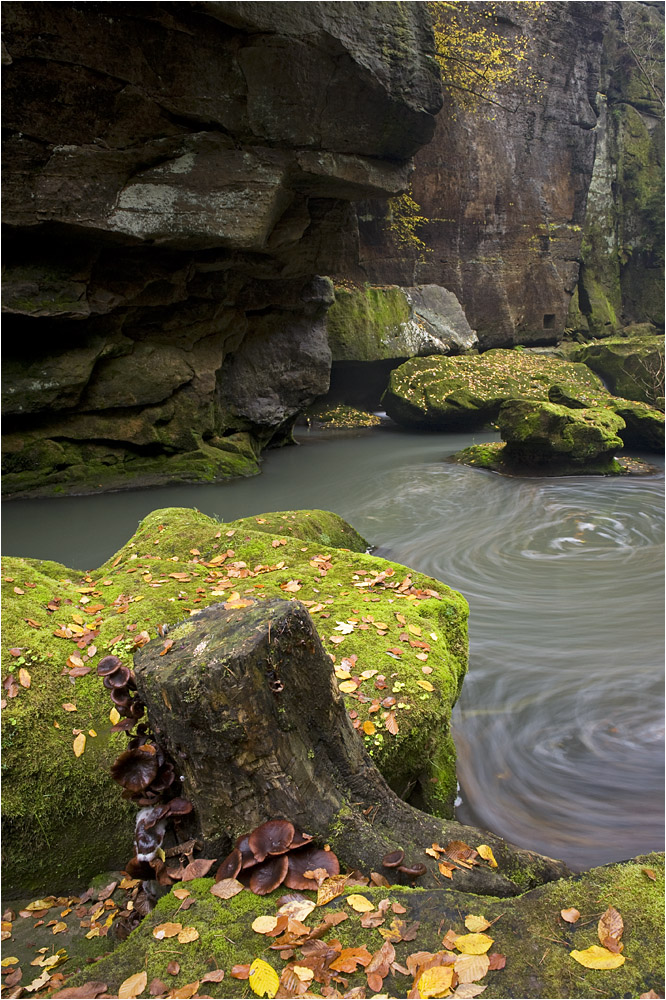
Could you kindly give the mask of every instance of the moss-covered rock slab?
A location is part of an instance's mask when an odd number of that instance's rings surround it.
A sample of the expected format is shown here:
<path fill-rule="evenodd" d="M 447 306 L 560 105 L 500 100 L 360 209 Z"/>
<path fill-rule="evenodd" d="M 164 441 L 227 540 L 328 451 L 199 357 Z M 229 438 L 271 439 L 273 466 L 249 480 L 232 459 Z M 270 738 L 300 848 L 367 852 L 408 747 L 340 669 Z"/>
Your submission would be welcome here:
<path fill-rule="evenodd" d="M 471 933 L 464 919 L 483 916 L 490 925 L 484 932 L 491 941 L 486 954 L 503 956 L 506 964 L 478 978 L 491 998 L 543 998 L 637 997 L 651 990 L 663 994 L 663 927 L 664 855 L 654 854 L 594 869 L 580 875 L 550 883 L 508 900 L 457 892 L 454 877 L 448 888 L 433 890 L 351 887 L 325 907 L 316 908 L 304 921 L 310 929 L 320 924 L 329 912 L 344 913 L 345 919 L 321 935 L 320 942 L 339 942 L 334 948 L 365 948 L 373 956 L 382 946 L 395 913 L 391 908 L 383 925 L 363 928 L 360 914 L 348 902 L 350 894 L 363 895 L 376 909 L 383 898 L 398 906 L 404 930 L 411 925 L 410 940 L 394 940 L 395 960 L 404 969 L 414 953 L 443 951 L 442 937 L 450 930 L 461 936 Z M 298 946 L 287 961 L 270 947 L 276 940 L 251 930 L 256 917 L 276 914 L 281 890 L 262 898 L 245 891 L 226 901 L 211 895 L 212 878 L 187 883 L 193 903 L 183 912 L 181 900 L 168 893 L 126 942 L 92 968 L 85 968 L 68 982 L 70 986 L 93 978 L 106 983 L 112 995 L 126 978 L 145 969 L 148 983 L 157 977 L 174 989 L 199 981 L 208 996 L 233 998 L 251 995 L 248 982 L 230 976 L 234 965 L 249 964 L 259 957 L 281 975 L 287 964 L 302 964 L 305 954 Z M 587 970 L 570 955 L 599 943 L 596 924 L 610 905 L 620 913 L 625 927 L 622 936 L 624 964 L 615 970 Z M 397 999 L 409 996 L 414 978 L 396 968 L 384 978 L 381 993 Z M 197 938 L 182 945 L 174 937 L 156 941 L 154 929 L 170 921 L 196 928 Z M 354 973 L 343 972 L 345 990 L 362 986 L 371 994 L 362 966 Z M 206 973 L 216 969 L 225 971 L 222 982 L 202 982 Z M 560 911 L 576 908 L 581 916 L 574 924 L 563 920 Z M 166 966 L 175 959 L 181 968 L 175 977 Z M 459 957 L 463 948 L 451 944 L 451 955 Z M 312 982 L 312 993 L 319 994 L 322 983 Z"/>
<path fill-rule="evenodd" d="M 572 359 L 586 365 L 605 380 L 614 395 L 663 407 L 664 393 L 664 339 L 658 336 L 644 336 L 635 338 L 615 338 L 584 345 L 572 352 Z"/>
<path fill-rule="evenodd" d="M 376 414 L 343 404 L 339 404 L 335 406 L 327 406 L 315 404 L 306 411 L 305 416 L 308 426 L 320 429 L 353 429 L 377 426 L 381 424 L 381 418 Z"/>
<path fill-rule="evenodd" d="M 585 365 L 523 351 L 497 349 L 475 356 L 412 358 L 392 372 L 389 384 L 382 401 L 388 415 L 398 423 L 410 427 L 427 427 L 444 430 L 480 426 L 497 418 L 501 404 L 509 399 L 547 400 L 550 388 L 556 384 L 567 386 L 572 392 L 596 394 L 603 391 L 603 383 Z"/>
<path fill-rule="evenodd" d="M 393 787 L 403 797 L 418 787 L 431 811 L 450 815 L 455 791 L 455 751 L 449 731 L 449 713 L 459 694 L 467 663 L 467 605 L 461 595 L 435 580 L 365 552 L 367 542 L 338 516 L 324 511 L 285 512 L 258 516 L 224 524 L 192 509 L 170 508 L 148 514 L 130 540 L 100 568 L 87 572 L 33 559 L 3 559 L 3 679 L 15 678 L 3 712 L 3 800 L 5 891 L 66 887 L 126 861 L 130 850 L 133 816 L 107 772 L 125 742 L 110 732 L 110 703 L 95 670 L 99 658 L 113 651 L 129 666 L 142 630 L 158 642 L 157 625 L 180 623 L 198 610 L 238 595 L 292 597 L 306 604 L 326 649 L 344 674 L 343 660 L 354 659 L 354 671 L 370 673 L 346 699 L 372 758 Z M 394 698 L 398 731 L 394 736 L 386 727 L 387 708 L 369 710 L 386 697 Z M 73 752 L 74 729 L 86 734 L 85 752 L 78 758 Z M 362 725 L 372 718 L 375 732 L 363 733 Z M 20 682 L 21 669 L 29 673 L 29 685 Z"/>
<path fill-rule="evenodd" d="M 517 463 L 537 464 L 569 462 L 581 466 L 600 461 L 612 461 L 613 453 L 624 446 L 618 432 L 625 427 L 624 420 L 614 412 L 600 408 L 571 408 L 546 402 L 523 400 L 507 400 L 500 409 L 498 423 L 501 435 L 506 444 L 506 458 Z"/>

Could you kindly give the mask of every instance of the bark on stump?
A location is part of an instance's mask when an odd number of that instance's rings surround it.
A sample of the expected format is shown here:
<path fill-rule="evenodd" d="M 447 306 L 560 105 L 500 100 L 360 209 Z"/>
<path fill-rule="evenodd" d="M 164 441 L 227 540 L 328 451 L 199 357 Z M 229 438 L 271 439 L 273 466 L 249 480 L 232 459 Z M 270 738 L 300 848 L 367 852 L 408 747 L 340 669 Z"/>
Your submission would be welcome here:
<path fill-rule="evenodd" d="M 444 845 L 457 838 L 474 847 L 483 842 L 491 846 L 500 867 L 455 871 L 455 889 L 505 897 L 569 873 L 564 863 L 512 846 L 492 834 L 424 814 L 398 798 L 373 764 L 348 717 L 331 663 L 305 607 L 298 602 L 272 598 L 227 611 L 222 604 L 211 606 L 170 632 L 174 646 L 162 657 L 158 641 L 144 646 L 135 656 L 136 681 L 157 739 L 172 757 L 184 779 L 184 794 L 193 801 L 197 836 L 205 843 L 205 856 L 223 859 L 235 839 L 270 818 L 287 818 L 320 841 L 330 843 L 344 867 L 383 872 L 396 881 L 395 874 L 382 869 L 381 858 L 398 847 L 405 850 L 405 864 L 425 863 L 429 871 L 417 883 L 422 886 L 443 884 L 436 861 L 423 852 L 434 842 Z"/>

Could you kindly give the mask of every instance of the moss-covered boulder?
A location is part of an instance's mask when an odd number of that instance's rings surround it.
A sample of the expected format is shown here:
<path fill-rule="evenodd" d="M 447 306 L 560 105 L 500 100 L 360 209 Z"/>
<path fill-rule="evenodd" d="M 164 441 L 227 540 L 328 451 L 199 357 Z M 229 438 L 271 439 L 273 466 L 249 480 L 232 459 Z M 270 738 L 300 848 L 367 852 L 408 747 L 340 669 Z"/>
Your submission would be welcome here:
<path fill-rule="evenodd" d="M 308 928 L 322 924 L 328 913 L 344 913 L 344 919 L 319 933 L 315 949 L 330 941 L 332 962 L 341 948 L 364 948 L 372 956 L 384 945 L 395 911 L 379 926 L 363 927 L 363 916 L 348 904 L 350 894 L 363 895 L 376 909 L 383 898 L 398 906 L 403 929 L 412 928 L 407 940 L 393 940 L 397 965 L 384 978 L 380 993 L 393 997 L 408 997 L 415 977 L 403 973 L 412 955 L 419 952 L 441 953 L 443 935 L 450 930 L 461 936 L 471 932 L 464 919 L 483 916 L 490 925 L 484 930 L 491 943 L 486 954 L 497 956 L 488 972 L 481 963 L 478 986 L 485 986 L 488 996 L 550 998 L 637 997 L 653 989 L 658 996 L 663 989 L 663 914 L 664 868 L 663 855 L 651 854 L 630 861 L 596 868 L 580 875 L 547 884 L 508 900 L 456 892 L 454 876 L 449 888 L 425 889 L 348 887 L 344 895 L 303 917 Z M 308 965 L 307 950 L 295 945 L 285 960 L 271 946 L 277 941 L 251 929 L 257 916 L 274 916 L 282 890 L 261 898 L 245 891 L 225 901 L 211 895 L 212 878 L 188 882 L 191 903 L 186 911 L 171 891 L 125 942 L 94 966 L 82 969 L 67 985 L 81 984 L 91 979 L 106 983 L 109 993 L 115 996 L 122 981 L 145 969 L 148 984 L 156 977 L 177 990 L 198 981 L 208 996 L 231 998 L 249 996 L 248 981 L 231 976 L 234 965 L 247 965 L 260 957 L 280 975 L 288 965 Z M 571 956 L 599 943 L 597 921 L 611 905 L 623 919 L 623 963 L 616 969 L 589 970 Z M 170 922 L 196 929 L 196 939 L 182 945 L 173 938 L 155 939 L 155 928 Z M 369 986 L 362 966 L 354 964 L 355 973 L 343 972 L 346 989 Z M 576 908 L 582 916 L 572 924 L 562 919 L 561 911 Z M 205 981 L 206 973 L 223 969 L 223 982 Z M 166 968 L 175 958 L 180 968 L 176 977 Z M 458 958 L 464 947 L 451 944 L 451 953 Z M 314 981 L 313 994 L 322 988 Z"/>
<path fill-rule="evenodd" d="M 624 420 L 615 413 L 603 408 L 571 408 L 547 402 L 523 400 L 507 400 L 500 409 L 498 423 L 501 435 L 506 444 L 505 457 L 514 463 L 530 465 L 569 463 L 579 466 L 608 462 L 612 462 L 614 452 L 623 448 L 623 443 L 617 432 L 625 427 Z"/>
<path fill-rule="evenodd" d="M 460 595 L 439 582 L 394 563 L 366 554 L 367 542 L 339 517 L 324 511 L 280 512 L 223 524 L 195 510 L 172 508 L 153 512 L 141 522 L 134 536 L 106 564 L 88 573 L 36 559 L 3 559 L 3 673 L 6 703 L 3 714 L 3 800 L 5 891 L 66 887 L 128 860 L 133 816 L 107 771 L 125 742 L 110 732 L 110 703 L 95 671 L 98 659 L 112 651 L 130 665 L 142 631 L 158 642 L 156 626 L 181 621 L 202 608 L 238 595 L 294 597 L 307 606 L 324 644 L 345 677 L 342 660 L 357 656 L 353 669 L 369 673 L 356 690 L 345 695 L 370 755 L 395 790 L 403 796 L 418 787 L 428 809 L 450 815 L 455 791 L 455 751 L 449 731 L 449 714 L 460 690 L 467 663 L 467 604 Z M 386 730 L 385 708 L 371 712 L 373 700 L 396 698 L 397 735 Z M 86 735 L 85 751 L 78 758 L 73 753 L 74 729 Z M 361 726 L 372 718 L 375 732 L 366 735 Z"/>
<path fill-rule="evenodd" d="M 664 339 L 658 335 L 628 338 L 614 338 L 584 345 L 572 352 L 572 360 L 583 363 L 604 379 L 613 394 L 632 400 L 640 401 L 663 408 L 664 402 Z"/>
<path fill-rule="evenodd" d="M 398 423 L 410 427 L 427 427 L 445 430 L 479 426 L 497 418 L 501 404 L 509 399 L 547 400 L 550 388 L 556 384 L 564 385 L 571 391 L 594 395 L 604 391 L 602 383 L 586 366 L 550 356 L 537 355 L 527 351 L 497 349 L 475 356 L 412 358 L 393 371 L 382 401 L 388 415 Z"/>

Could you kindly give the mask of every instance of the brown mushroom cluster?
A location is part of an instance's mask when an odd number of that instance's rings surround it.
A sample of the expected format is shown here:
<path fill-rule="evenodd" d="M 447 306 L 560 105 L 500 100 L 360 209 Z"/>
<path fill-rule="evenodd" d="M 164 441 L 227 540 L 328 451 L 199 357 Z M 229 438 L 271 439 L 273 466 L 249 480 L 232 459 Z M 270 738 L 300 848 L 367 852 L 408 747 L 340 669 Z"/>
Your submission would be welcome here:
<path fill-rule="evenodd" d="M 100 660 L 97 669 L 123 722 L 119 722 L 113 729 L 128 731 L 130 738 L 128 749 L 118 756 L 111 768 L 111 775 L 123 788 L 122 797 L 132 800 L 140 807 L 135 824 L 135 840 L 136 855 L 129 864 L 128 871 L 145 880 L 153 879 L 156 875 L 151 865 L 163 843 L 169 818 L 177 821 L 192 811 L 192 803 L 179 796 L 180 780 L 176 775 L 174 765 L 154 741 L 145 722 L 137 724 L 144 714 L 145 706 L 137 694 L 133 672 L 122 664 L 116 655 L 108 655 Z M 129 732 L 135 725 L 136 729 L 133 734 Z"/>
<path fill-rule="evenodd" d="M 426 866 L 420 862 L 410 866 L 404 864 L 405 852 L 400 848 L 385 855 L 382 860 L 382 867 L 394 869 L 413 879 L 421 877 L 426 874 L 427 870 Z"/>
<path fill-rule="evenodd" d="M 318 868 L 330 876 L 339 874 L 340 868 L 336 855 L 330 850 L 316 848 L 311 844 L 312 836 L 297 829 L 290 821 L 283 819 L 272 819 L 262 824 L 251 832 L 238 838 L 233 849 L 220 865 L 215 876 L 216 881 L 227 878 L 236 878 L 258 896 L 268 894 L 282 884 L 294 890 L 318 890 L 318 881 L 314 874 Z"/>

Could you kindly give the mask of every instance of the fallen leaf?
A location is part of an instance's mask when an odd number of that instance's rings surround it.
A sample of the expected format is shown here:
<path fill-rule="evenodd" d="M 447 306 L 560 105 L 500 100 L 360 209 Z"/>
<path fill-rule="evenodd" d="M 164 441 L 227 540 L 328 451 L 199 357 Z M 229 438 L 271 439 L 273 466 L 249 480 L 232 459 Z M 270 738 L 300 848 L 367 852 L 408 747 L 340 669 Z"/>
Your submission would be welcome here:
<path fill-rule="evenodd" d="M 216 969 L 206 973 L 202 976 L 201 981 L 202 983 L 207 982 L 221 982 L 225 976 L 224 970 L 220 969 Z"/>
<path fill-rule="evenodd" d="M 359 894 L 352 894 L 346 898 L 346 903 L 356 911 L 362 913 L 371 911 L 375 909 L 374 905 L 371 901 Z"/>
<path fill-rule="evenodd" d="M 301 899 L 296 898 L 285 903 L 276 911 L 278 915 L 285 915 L 291 917 L 295 920 L 303 922 L 316 907 L 316 903 L 305 898 Z"/>
<path fill-rule="evenodd" d="M 255 994 L 261 997 L 268 996 L 272 1000 L 278 991 L 280 983 L 278 974 L 269 964 L 261 959 L 255 959 L 250 965 L 248 978 L 251 988 Z"/>
<path fill-rule="evenodd" d="M 639 1000 L 661 1000 L 660 994 L 659 994 L 652 990 L 651 991 L 639 995 Z"/>
<path fill-rule="evenodd" d="M 19 668 L 19 683 L 22 687 L 26 688 L 30 688 L 31 684 L 31 676 L 27 669 L 23 668 Z"/>
<path fill-rule="evenodd" d="M 179 943 L 190 943 L 198 939 L 199 939 L 199 932 L 194 926 L 187 926 L 178 934 L 178 938 Z"/>
<path fill-rule="evenodd" d="M 182 924 L 175 922 L 167 922 L 158 925 L 153 928 L 152 935 L 158 940 L 160 940 L 177 936 L 182 930 Z"/>
<path fill-rule="evenodd" d="M 500 970 L 506 967 L 506 956 L 502 954 L 498 953 L 491 953 L 489 957 L 489 970 Z"/>
<path fill-rule="evenodd" d="M 652 869 L 644 868 L 643 867 L 642 871 L 650 880 L 655 881 L 656 879 L 656 874 Z"/>
<path fill-rule="evenodd" d="M 448 992 L 452 984 L 454 972 L 453 967 L 449 966 L 437 966 L 423 972 L 416 983 L 418 992 L 422 998 L 432 998 L 445 996 Z"/>
<path fill-rule="evenodd" d="M 464 919 L 465 927 L 471 932 L 481 932 L 486 930 L 490 926 L 490 922 L 486 920 L 484 916 L 469 915 Z"/>
<path fill-rule="evenodd" d="M 418 679 L 416 683 L 422 688 L 426 691 L 431 692 L 435 690 L 434 686 L 428 681 L 422 679 Z"/>
<path fill-rule="evenodd" d="M 230 972 L 230 977 L 240 980 L 246 980 L 249 978 L 250 964 L 238 964 L 233 966 Z"/>
<path fill-rule="evenodd" d="M 94 981 L 89 981 L 79 987 L 70 987 L 51 994 L 52 1000 L 83 1000 L 93 1000 L 102 993 L 107 992 L 107 984 L 102 982 Z"/>
<path fill-rule="evenodd" d="M 63 710 L 67 711 L 68 712 L 72 712 L 77 711 L 77 707 L 75 704 L 67 702 L 68 703 L 63 703 L 62 706 Z"/>
<path fill-rule="evenodd" d="M 205 859 L 199 858 L 186 865 L 183 871 L 182 880 L 184 882 L 190 881 L 205 876 L 218 859 Z"/>
<path fill-rule="evenodd" d="M 344 693 L 351 693 L 357 690 L 358 686 L 359 686 L 357 682 L 350 680 L 344 680 L 339 685 L 339 690 Z"/>
<path fill-rule="evenodd" d="M 455 947 L 455 942 L 458 937 L 457 933 L 451 929 L 449 929 L 442 940 L 442 944 L 445 949 L 449 950 Z"/>
<path fill-rule="evenodd" d="M 368 720 L 363 723 L 362 728 L 366 735 L 373 735 L 376 731 L 376 727 L 372 721 Z"/>
<path fill-rule="evenodd" d="M 387 729 L 391 735 L 395 736 L 399 731 L 399 726 L 394 712 L 390 712 L 385 720 L 385 724 Z"/>
<path fill-rule="evenodd" d="M 369 965 L 372 959 L 371 955 L 364 946 L 357 948 L 347 948 L 342 950 L 338 958 L 328 966 L 333 970 L 350 973 L 354 973 L 358 964 L 365 966 Z"/>
<path fill-rule="evenodd" d="M 473 934 L 462 935 L 457 937 L 455 943 L 456 949 L 467 955 L 481 955 L 486 953 L 494 942 L 492 938 L 482 933 L 471 933 Z"/>
<path fill-rule="evenodd" d="M 463 954 L 457 958 L 454 964 L 454 969 L 458 977 L 460 983 L 470 983 L 479 981 L 484 977 L 489 969 L 490 961 L 487 955 L 483 954 Z"/>
<path fill-rule="evenodd" d="M 227 899 L 236 895 L 242 891 L 244 887 L 236 878 L 228 878 L 221 880 L 213 885 L 210 890 L 211 893 L 221 899 Z"/>
<path fill-rule="evenodd" d="M 490 867 L 494 868 L 498 867 L 498 863 L 497 863 L 492 850 L 489 845 L 482 844 L 476 849 L 480 857 L 489 862 Z"/>
<path fill-rule="evenodd" d="M 189 1000 L 197 993 L 200 984 L 199 980 L 196 981 L 170 991 L 169 996 L 175 1000 Z"/>
<path fill-rule="evenodd" d="M 598 935 L 601 945 L 605 947 L 609 950 L 616 953 L 622 950 L 620 939 L 623 933 L 624 927 L 623 921 L 619 912 L 610 905 L 600 919 L 598 925 Z"/>
<path fill-rule="evenodd" d="M 559 912 L 561 916 L 566 922 L 574 924 L 580 917 L 580 912 L 576 908 L 572 907 L 573 908 L 563 909 Z"/>
<path fill-rule="evenodd" d="M 130 1000 L 137 997 L 143 992 L 147 985 L 147 973 L 144 971 L 129 977 L 122 982 L 118 989 L 118 997 L 124 1000 Z"/>
<path fill-rule="evenodd" d="M 167 972 L 171 975 L 175 976 L 179 974 L 180 970 L 180 966 L 178 962 L 172 959 L 167 965 Z"/>
<path fill-rule="evenodd" d="M 111 724 L 115 726 L 120 720 L 120 715 L 115 707 L 110 710 L 109 717 Z"/>
<path fill-rule="evenodd" d="M 267 915 L 263 915 L 256 918 L 251 925 L 253 932 L 260 934 L 267 934 L 275 929 L 278 922 L 278 917 Z"/>
<path fill-rule="evenodd" d="M 83 753 L 85 749 L 86 741 L 86 737 L 84 734 L 80 733 L 73 742 L 73 751 L 76 757 L 80 757 Z"/>
<path fill-rule="evenodd" d="M 590 969 L 607 970 L 618 968 L 624 964 L 625 960 L 624 956 L 614 953 L 603 947 L 594 945 L 582 951 L 576 950 L 570 952 L 571 957 L 577 962 L 583 966 Z"/>
<path fill-rule="evenodd" d="M 476 983 L 467 984 L 465 983 L 460 983 L 453 993 L 450 994 L 451 1000 L 472 1000 L 486 990 L 487 986 Z"/>
<path fill-rule="evenodd" d="M 53 926 L 52 931 L 53 936 L 58 933 L 61 933 L 67 930 L 67 925 L 64 921 L 59 921 Z"/>

